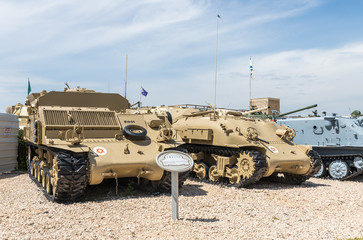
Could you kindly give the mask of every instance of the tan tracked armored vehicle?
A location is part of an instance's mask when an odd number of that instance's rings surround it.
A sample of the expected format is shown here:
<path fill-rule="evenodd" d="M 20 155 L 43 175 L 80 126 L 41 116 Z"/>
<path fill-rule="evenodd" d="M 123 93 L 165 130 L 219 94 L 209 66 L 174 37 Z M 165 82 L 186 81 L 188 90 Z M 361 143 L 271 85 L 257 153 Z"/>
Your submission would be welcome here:
<path fill-rule="evenodd" d="M 177 119 L 173 120 L 173 127 L 179 134 L 186 144 L 185 147 L 192 156 L 195 161 L 193 170 L 198 178 L 208 180 L 215 182 L 220 181 L 229 183 L 238 187 L 243 187 L 256 182 L 265 177 L 269 177 L 270 180 L 296 184 L 300 184 L 315 174 L 320 168 L 321 160 L 319 156 L 314 152 L 310 146 L 296 145 L 293 141 L 295 134 L 292 130 L 284 126 L 280 126 L 271 120 L 267 120 L 248 118 L 242 115 L 252 113 L 250 112 L 243 113 L 235 111 L 217 111 L 219 110 L 201 111 L 195 110 L 194 113 L 190 113 L 190 108 L 185 110 L 189 113 L 181 117 L 180 112 L 182 109 L 171 108 L 169 115 L 173 116 L 173 113 L 177 112 Z"/>
<path fill-rule="evenodd" d="M 6 109 L 6 113 L 11 114 L 17 115 L 18 116 L 19 124 L 19 128 L 22 129 L 27 125 L 28 119 L 28 114 L 25 107 L 23 106 L 24 105 L 19 103 L 13 106 L 8 106 Z"/>
<path fill-rule="evenodd" d="M 136 114 L 126 113 L 124 109 L 129 108 L 129 102 L 119 94 L 100 93 L 85 89 L 79 88 L 72 90 L 67 89 L 63 92 L 48 92 L 34 93 L 28 96 L 26 105 L 29 116 L 28 125 L 23 129 L 28 150 L 27 162 L 31 177 L 42 186 L 48 197 L 58 202 L 79 200 L 88 185 L 100 184 L 106 178 L 122 178 L 137 177 L 139 184 L 152 186 L 157 190 L 168 190 L 170 186 L 170 176 L 157 166 L 155 158 L 160 152 L 178 147 L 182 141 L 177 139 L 163 117 L 158 117 L 154 114 Z M 186 178 L 180 178 L 181 183 Z"/>

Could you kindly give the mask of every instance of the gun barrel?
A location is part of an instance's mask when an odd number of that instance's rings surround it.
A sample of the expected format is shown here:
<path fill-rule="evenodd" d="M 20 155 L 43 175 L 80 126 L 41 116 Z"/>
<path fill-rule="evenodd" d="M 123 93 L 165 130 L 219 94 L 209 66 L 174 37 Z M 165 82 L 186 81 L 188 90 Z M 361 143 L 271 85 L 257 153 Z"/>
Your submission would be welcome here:
<path fill-rule="evenodd" d="M 261 108 L 249 111 L 241 113 L 243 114 L 241 115 L 249 115 L 249 114 L 261 111 L 268 109 L 270 107 L 263 107 L 265 108 Z"/>
<path fill-rule="evenodd" d="M 281 114 L 278 115 L 278 117 L 280 117 L 284 116 L 298 112 L 309 109 L 316 107 L 317 107 L 317 104 L 313 104 L 315 105 L 308 106 L 303 108 L 288 112 Z"/>

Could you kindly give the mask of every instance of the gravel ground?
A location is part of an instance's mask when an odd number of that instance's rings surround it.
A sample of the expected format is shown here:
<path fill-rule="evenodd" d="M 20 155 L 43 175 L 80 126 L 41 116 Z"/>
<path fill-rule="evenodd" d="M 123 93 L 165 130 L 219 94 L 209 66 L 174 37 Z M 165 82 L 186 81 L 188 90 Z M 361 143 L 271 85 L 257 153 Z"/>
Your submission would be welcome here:
<path fill-rule="evenodd" d="M 238 189 L 188 180 L 180 191 L 179 204 L 179 212 L 180 220 L 176 221 L 171 220 L 171 195 L 151 195 L 120 184 L 119 191 L 131 193 L 135 196 L 115 196 L 115 182 L 108 181 L 100 185 L 88 187 L 84 201 L 72 204 L 60 204 L 49 202 L 38 188 L 25 173 L 0 174 L 0 239 L 307 239 L 346 239 L 363 238 L 363 176 L 344 182 L 322 179 L 311 179 L 299 187 L 273 183 L 262 182 L 249 189 Z"/>

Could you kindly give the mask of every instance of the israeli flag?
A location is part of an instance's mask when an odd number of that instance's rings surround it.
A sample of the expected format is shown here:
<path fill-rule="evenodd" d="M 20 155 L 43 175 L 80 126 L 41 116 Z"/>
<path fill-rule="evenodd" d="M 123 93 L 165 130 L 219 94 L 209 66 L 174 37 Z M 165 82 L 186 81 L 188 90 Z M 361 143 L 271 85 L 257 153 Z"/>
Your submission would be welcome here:
<path fill-rule="evenodd" d="M 250 59 L 250 76 L 252 79 L 253 70 L 252 61 L 251 60 L 251 56 Z"/>
<path fill-rule="evenodd" d="M 148 93 L 143 87 L 142 88 L 141 86 L 142 90 L 141 94 L 146 97 Z"/>

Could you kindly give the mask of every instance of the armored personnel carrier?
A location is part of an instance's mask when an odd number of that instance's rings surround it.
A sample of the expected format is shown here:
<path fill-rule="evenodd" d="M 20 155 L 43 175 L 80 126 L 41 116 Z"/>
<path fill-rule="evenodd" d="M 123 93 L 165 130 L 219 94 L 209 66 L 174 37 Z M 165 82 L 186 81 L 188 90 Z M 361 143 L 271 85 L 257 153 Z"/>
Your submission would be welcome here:
<path fill-rule="evenodd" d="M 294 133 L 290 128 L 279 126 L 274 121 L 252 118 L 243 117 L 244 114 L 251 114 L 252 112 L 243 113 L 236 111 L 226 111 L 222 112 L 217 110 L 201 111 L 196 111 L 181 116 L 179 108 L 177 120 L 172 120 L 174 129 L 176 130 L 186 144 L 184 146 L 192 156 L 195 162 L 193 170 L 196 175 L 199 179 L 228 183 L 238 187 L 245 187 L 258 181 L 262 178 L 270 177 L 269 180 L 295 184 L 300 184 L 318 172 L 320 168 L 321 162 L 320 157 L 308 146 L 296 145 L 293 141 Z M 171 112 L 171 117 L 176 110 L 175 108 Z"/>
<path fill-rule="evenodd" d="M 319 153 L 322 159 L 322 165 L 320 171 L 314 176 L 319 177 L 329 176 L 334 179 L 348 179 L 363 173 L 363 117 L 354 118 L 352 117 L 344 117 L 334 114 L 330 116 L 299 118 L 290 118 L 277 120 L 277 124 L 283 124 L 296 131 L 296 136 L 294 141 L 299 144 L 305 144 L 312 145 L 313 149 Z"/>
<path fill-rule="evenodd" d="M 154 114 L 132 114 L 125 111 L 130 106 L 128 100 L 117 94 L 101 93 L 81 88 L 71 89 L 66 89 L 62 92 L 53 91 L 49 92 L 33 93 L 27 97 L 26 105 L 29 116 L 28 124 L 24 129 L 24 137 L 27 144 L 27 162 L 31 177 L 43 188 L 46 195 L 52 200 L 57 202 L 74 201 L 79 199 L 83 194 L 87 185 L 93 185 L 100 184 L 105 178 L 126 178 L 133 177 L 138 179 L 139 184 L 149 185 L 158 190 L 170 190 L 170 176 L 156 165 L 155 157 L 161 152 L 176 148 L 182 143 L 167 125 L 167 120 Z M 180 185 L 186 178 L 180 177 Z"/>

